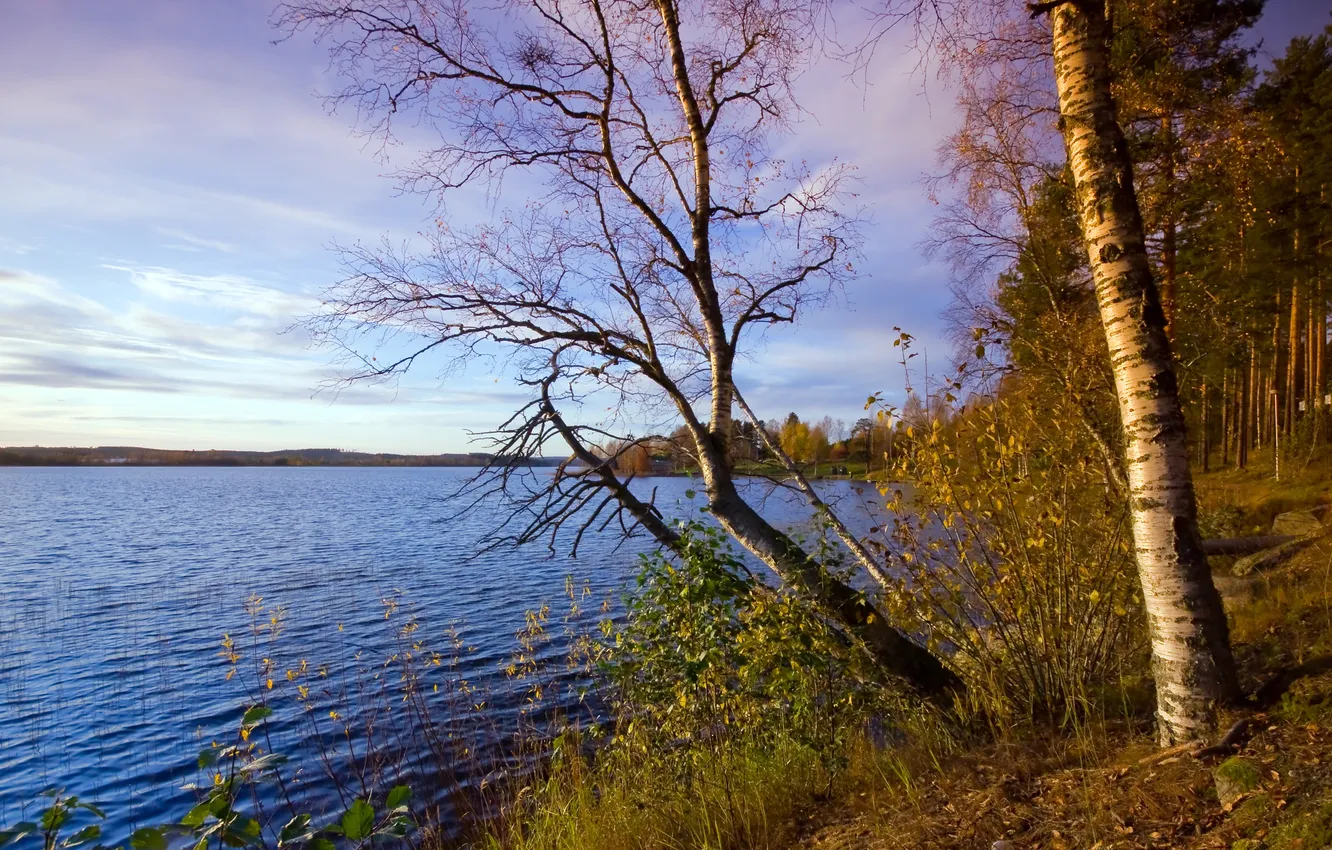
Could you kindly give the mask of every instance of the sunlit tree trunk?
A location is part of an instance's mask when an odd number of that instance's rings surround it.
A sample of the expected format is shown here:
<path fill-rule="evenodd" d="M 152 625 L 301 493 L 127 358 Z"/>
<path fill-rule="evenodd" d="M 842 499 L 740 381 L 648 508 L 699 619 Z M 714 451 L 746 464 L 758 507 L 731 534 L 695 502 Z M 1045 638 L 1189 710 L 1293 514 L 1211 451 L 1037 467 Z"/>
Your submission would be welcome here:
<path fill-rule="evenodd" d="M 1210 414 L 1208 385 L 1205 379 L 1201 385 L 1202 405 L 1201 424 L 1201 464 L 1203 472 L 1208 472 L 1210 464 L 1211 444 Z"/>
<path fill-rule="evenodd" d="M 1297 409 L 1299 364 L 1299 330 L 1300 308 L 1298 284 L 1292 284 L 1291 291 L 1288 336 L 1287 342 L 1288 346 L 1285 409 L 1285 434 L 1293 435 L 1295 418 Z"/>
<path fill-rule="evenodd" d="M 1224 612 L 1201 547 L 1184 422 L 1159 295 L 1150 272 L 1142 220 L 1132 182 L 1132 164 L 1111 94 L 1107 21 L 1101 4 L 1065 2 L 1052 9 L 1053 49 L 1062 128 L 1076 188 L 1078 210 L 1115 378 L 1125 442 L 1136 555 L 1148 618 L 1157 691 L 1159 739 L 1164 744 L 1195 738 L 1214 724 L 1216 702 L 1234 700 L 1239 693 Z"/>
<path fill-rule="evenodd" d="M 1327 391 L 1324 372 L 1327 355 L 1326 343 L 1327 337 L 1327 317 L 1326 294 L 1320 277 L 1316 307 L 1315 326 L 1317 353 L 1315 363 L 1315 386 L 1314 390 L 1318 398 L 1319 405 L 1323 407 L 1323 398 Z"/>
<path fill-rule="evenodd" d="M 1279 287 L 1276 294 L 1276 304 L 1273 319 L 1272 348 L 1272 358 L 1268 378 L 1268 394 L 1272 397 L 1259 400 L 1265 407 L 1263 415 L 1269 419 L 1268 434 L 1272 445 L 1276 447 L 1281 426 L 1280 415 L 1280 388 L 1281 332 L 1282 309 L 1283 301 L 1281 291 Z M 1274 450 L 1274 465 L 1278 462 Z"/>
<path fill-rule="evenodd" d="M 1242 367 L 1238 378 L 1250 389 L 1249 393 L 1242 395 L 1239 399 L 1244 406 L 1241 413 L 1243 423 L 1253 435 L 1253 446 L 1260 449 L 1263 438 L 1262 422 L 1259 414 L 1261 413 L 1255 402 L 1256 394 L 1262 384 L 1261 375 L 1256 372 L 1258 368 L 1253 353 L 1253 342 L 1250 340 L 1250 360 L 1247 368 Z"/>
<path fill-rule="evenodd" d="M 1306 368 L 1306 399 L 1308 399 L 1308 409 L 1313 410 L 1319 406 L 1318 391 L 1318 373 L 1317 364 L 1319 349 L 1316 331 L 1319 321 L 1317 314 L 1317 307 L 1321 299 L 1319 280 L 1311 280 L 1311 295 L 1307 307 Z"/>
<path fill-rule="evenodd" d="M 1249 340 L 1249 362 L 1247 370 L 1247 380 L 1243 380 L 1239 396 L 1239 401 L 1242 411 L 1239 443 L 1237 449 L 1237 464 L 1241 469 L 1247 467 L 1249 447 L 1256 445 L 1262 439 L 1258 420 L 1260 415 L 1259 398 L 1260 376 L 1255 344 Z"/>
<path fill-rule="evenodd" d="M 1234 408 L 1232 394 L 1231 369 L 1227 366 L 1223 371 L 1222 406 L 1222 431 L 1221 435 L 1222 443 L 1222 455 L 1221 462 L 1223 467 L 1229 466 L 1233 424 L 1232 412 Z"/>
<path fill-rule="evenodd" d="M 1324 370 L 1327 357 L 1326 350 L 1328 315 L 1326 298 L 1327 294 L 1324 284 L 1324 265 L 1322 261 L 1323 247 L 1327 244 L 1325 240 L 1315 250 L 1314 260 L 1318 265 L 1317 290 L 1315 316 L 1316 353 L 1315 360 L 1314 392 L 1317 398 L 1317 404 L 1322 408 L 1324 395 L 1327 391 Z M 1320 189 L 1320 206 L 1326 203 L 1325 187 Z M 1320 422 L 1320 432 L 1322 427 Z"/>

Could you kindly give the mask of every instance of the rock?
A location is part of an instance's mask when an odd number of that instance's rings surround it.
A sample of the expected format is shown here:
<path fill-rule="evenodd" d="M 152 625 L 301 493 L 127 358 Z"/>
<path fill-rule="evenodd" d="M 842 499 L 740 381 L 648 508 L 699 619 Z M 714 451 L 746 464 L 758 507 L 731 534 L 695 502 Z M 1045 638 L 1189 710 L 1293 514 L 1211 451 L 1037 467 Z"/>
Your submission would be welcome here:
<path fill-rule="evenodd" d="M 1229 807 L 1245 795 L 1255 790 L 1261 785 L 1262 777 L 1259 767 L 1253 762 L 1241 757 L 1233 757 L 1219 764 L 1214 770 L 1213 775 L 1218 798 L 1223 807 Z"/>
<path fill-rule="evenodd" d="M 1015 846 L 1011 841 L 1005 840 L 999 840 L 992 843 L 990 850 L 1016 850 Z"/>
<path fill-rule="evenodd" d="M 1302 537 L 1320 533 L 1322 529 L 1322 525 L 1312 510 L 1300 510 L 1280 514 L 1274 519 L 1272 529 L 1274 534 L 1288 534 Z"/>

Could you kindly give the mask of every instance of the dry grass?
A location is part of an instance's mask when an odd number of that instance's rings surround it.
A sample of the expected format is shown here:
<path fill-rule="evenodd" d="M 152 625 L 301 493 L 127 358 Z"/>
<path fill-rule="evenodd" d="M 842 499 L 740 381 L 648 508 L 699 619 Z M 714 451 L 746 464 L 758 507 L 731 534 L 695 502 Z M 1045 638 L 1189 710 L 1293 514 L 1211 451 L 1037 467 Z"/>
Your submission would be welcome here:
<path fill-rule="evenodd" d="M 852 784 L 837 805 L 825 807 L 799 843 L 809 850 L 875 850 L 891 848 L 986 848 L 1004 838 L 1018 848 L 1201 848 L 1305 850 L 1332 846 L 1332 672 L 1298 679 L 1278 705 L 1253 717 L 1256 732 L 1239 753 L 1259 769 L 1262 784 L 1228 809 L 1218 801 L 1213 776 L 1218 759 L 1198 760 L 1185 751 L 1160 757 L 1141 717 L 1106 718 L 1062 736 L 1014 738 L 950 759 L 942 769 L 917 753 L 867 755 L 870 760 L 893 759 L 893 770 L 852 769 Z M 1246 675 L 1255 683 L 1275 669 L 1297 666 L 1332 654 L 1332 544 L 1324 543 L 1300 555 L 1277 574 L 1264 577 L 1264 592 L 1232 612 L 1235 643 Z"/>

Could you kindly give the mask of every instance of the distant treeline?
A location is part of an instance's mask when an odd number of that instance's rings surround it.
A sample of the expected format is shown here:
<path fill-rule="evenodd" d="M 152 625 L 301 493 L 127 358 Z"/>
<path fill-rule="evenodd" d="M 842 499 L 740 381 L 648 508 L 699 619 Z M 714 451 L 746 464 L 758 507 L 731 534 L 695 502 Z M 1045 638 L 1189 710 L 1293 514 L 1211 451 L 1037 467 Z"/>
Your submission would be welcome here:
<path fill-rule="evenodd" d="M 216 466 L 481 466 L 493 457 L 484 453 L 469 453 L 422 455 L 359 452 L 319 448 L 286 450 L 266 452 L 221 450 L 169 450 L 114 446 L 90 448 L 60 447 L 0 447 L 0 465 L 51 466 L 115 465 Z M 538 458 L 529 462 L 534 466 L 556 465 L 559 458 Z"/>

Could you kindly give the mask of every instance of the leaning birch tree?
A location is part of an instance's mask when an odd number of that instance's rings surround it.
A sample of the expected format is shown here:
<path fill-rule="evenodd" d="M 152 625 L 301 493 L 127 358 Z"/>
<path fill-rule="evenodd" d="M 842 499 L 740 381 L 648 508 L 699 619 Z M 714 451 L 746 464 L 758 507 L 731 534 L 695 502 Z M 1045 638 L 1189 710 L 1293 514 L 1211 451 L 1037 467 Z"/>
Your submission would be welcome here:
<path fill-rule="evenodd" d="M 1237 701 L 1241 695 L 1229 641 L 1227 620 L 1202 549 L 1185 429 L 1164 313 L 1147 254 L 1145 227 L 1134 189 L 1133 162 L 1118 118 L 1112 87 L 1111 0 L 1051 0 L 1021 4 L 1008 0 L 950 3 L 939 0 L 887 0 L 881 11 L 880 24 L 865 44 L 871 51 L 888 29 L 902 24 L 914 29 L 918 46 L 963 78 L 989 75 L 1001 64 L 1050 68 L 1065 155 L 1072 175 L 1077 215 L 1108 350 L 1118 406 L 1136 558 L 1147 616 L 1157 694 L 1158 732 L 1162 744 L 1194 739 L 1214 725 L 1216 704 Z M 1043 32 L 1032 23 L 1048 12 L 1051 25 Z"/>
<path fill-rule="evenodd" d="M 1216 704 L 1235 700 L 1240 692 L 1229 642 L 1227 619 L 1202 549 L 1185 430 L 1164 313 L 1147 254 L 1144 226 L 1134 188 L 1132 163 L 1111 92 L 1110 24 L 1101 0 L 1068 0 L 1034 7 L 1032 12 L 1049 11 L 1060 122 L 1075 186 L 1077 209 L 1113 370 L 1123 432 L 1136 558 L 1148 617 L 1158 704 L 1158 734 L 1163 745 L 1196 738 L 1214 724 Z"/>
<path fill-rule="evenodd" d="M 353 366 L 349 380 L 391 379 L 431 352 L 460 365 L 479 357 L 503 357 L 531 397 L 492 436 L 495 461 L 472 484 L 473 503 L 491 510 L 500 497 L 512 510 L 496 524 L 495 541 L 523 543 L 571 530 L 573 547 L 587 529 L 615 523 L 626 533 L 644 530 L 667 548 L 680 545 L 675 529 L 599 446 L 616 445 L 619 453 L 669 437 L 626 433 L 631 422 L 683 423 L 682 449 L 698 463 L 711 514 L 731 536 L 869 650 L 883 669 L 930 697 L 947 703 L 960 681 L 937 657 L 886 621 L 867 597 L 762 517 L 740 491 L 730 469 L 736 362 L 766 326 L 792 323 L 850 273 L 856 222 L 839 211 L 848 171 L 835 163 L 811 172 L 773 157 L 768 142 L 796 110 L 791 84 L 813 45 L 820 0 L 503 0 L 478 6 L 459 0 L 299 0 L 280 6 L 275 23 L 289 35 L 308 31 L 331 47 L 334 67 L 349 83 L 333 102 L 355 107 L 364 128 L 388 140 L 403 120 L 429 137 L 428 150 L 401 175 L 404 188 L 445 199 L 476 185 L 529 188 L 521 208 L 478 227 L 454 227 L 444 211 L 424 250 L 353 248 L 346 253 L 347 277 L 330 291 L 312 326 L 320 338 L 342 346 Z M 803 489 L 814 508 L 824 514 L 869 578 L 887 588 L 894 580 L 810 488 Z M 554 441 L 564 444 L 571 458 L 551 476 L 534 476 L 524 465 Z"/>

